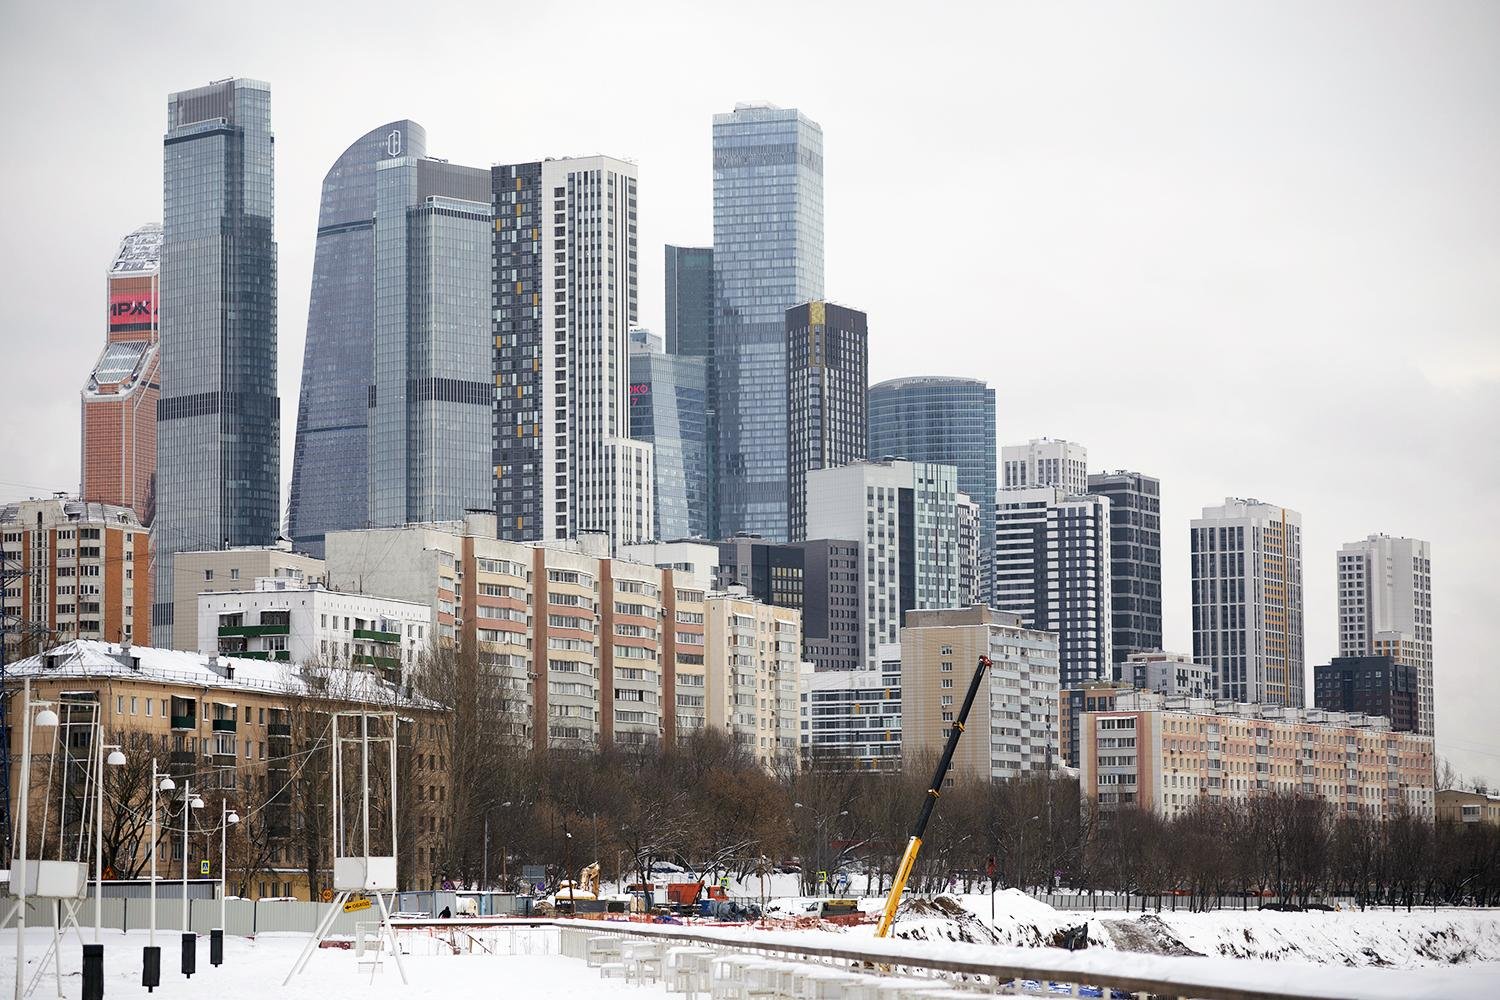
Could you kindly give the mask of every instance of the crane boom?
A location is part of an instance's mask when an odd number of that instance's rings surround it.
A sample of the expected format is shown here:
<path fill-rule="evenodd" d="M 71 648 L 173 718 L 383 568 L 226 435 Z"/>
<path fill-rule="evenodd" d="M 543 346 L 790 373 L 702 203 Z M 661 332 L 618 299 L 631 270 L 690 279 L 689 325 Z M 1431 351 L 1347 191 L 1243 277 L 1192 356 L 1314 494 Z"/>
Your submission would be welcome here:
<path fill-rule="evenodd" d="M 993 665 L 989 657 L 981 655 L 955 723 L 949 733 L 945 747 L 925 796 L 918 818 L 913 827 L 894 880 L 891 891 L 877 928 L 876 938 L 886 937 L 894 920 L 903 890 L 913 868 L 927 827 L 961 735 L 984 674 Z"/>

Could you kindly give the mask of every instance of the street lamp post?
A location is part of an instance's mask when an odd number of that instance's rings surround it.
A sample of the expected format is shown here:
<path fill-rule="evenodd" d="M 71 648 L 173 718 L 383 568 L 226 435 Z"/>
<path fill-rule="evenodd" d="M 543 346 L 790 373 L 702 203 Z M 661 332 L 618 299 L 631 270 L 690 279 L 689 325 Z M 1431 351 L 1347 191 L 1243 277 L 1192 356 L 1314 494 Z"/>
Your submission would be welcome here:
<path fill-rule="evenodd" d="M 122 766 L 127 762 L 120 745 L 107 745 L 102 743 L 102 720 L 97 723 L 101 742 L 97 752 L 96 783 L 95 852 L 95 883 L 94 930 L 95 944 L 100 944 L 102 923 L 102 893 L 103 871 L 102 858 L 103 820 L 103 795 L 104 765 Z M 104 750 L 110 751 L 106 760 Z"/>
<path fill-rule="evenodd" d="M 181 970 L 188 979 L 196 970 L 196 935 L 190 930 L 188 893 L 189 857 L 189 837 L 191 822 L 191 810 L 202 808 L 204 804 L 201 798 L 192 794 L 190 781 L 184 780 L 183 832 L 182 929 L 181 937 L 182 945 Z"/>
<path fill-rule="evenodd" d="M 22 723 L 23 733 L 22 766 L 19 806 L 20 817 L 18 829 L 19 847 L 13 879 L 18 901 L 16 928 L 16 961 L 15 1000 L 24 1000 L 25 960 L 24 950 L 26 905 L 27 862 L 27 823 L 31 765 L 31 726 L 56 728 L 59 716 L 45 702 L 32 703 L 29 676 L 23 683 L 23 707 Z M 42 709 L 33 720 L 32 712 L 34 705 L 41 705 Z"/>
<path fill-rule="evenodd" d="M 143 953 L 143 970 L 142 983 L 151 993 L 160 983 L 160 948 L 156 945 L 157 857 L 159 836 L 158 821 L 158 797 L 161 792 L 175 791 L 175 783 L 170 776 L 159 776 L 157 759 L 153 756 L 152 762 L 151 801 L 150 889 L 149 896 L 149 939 Z"/>
<path fill-rule="evenodd" d="M 217 966 L 223 963 L 223 941 L 227 918 L 227 829 L 231 825 L 240 823 L 237 811 L 229 810 L 227 804 L 227 798 L 221 798 L 221 855 L 219 895 L 220 901 L 220 925 L 211 932 L 211 964 Z"/>

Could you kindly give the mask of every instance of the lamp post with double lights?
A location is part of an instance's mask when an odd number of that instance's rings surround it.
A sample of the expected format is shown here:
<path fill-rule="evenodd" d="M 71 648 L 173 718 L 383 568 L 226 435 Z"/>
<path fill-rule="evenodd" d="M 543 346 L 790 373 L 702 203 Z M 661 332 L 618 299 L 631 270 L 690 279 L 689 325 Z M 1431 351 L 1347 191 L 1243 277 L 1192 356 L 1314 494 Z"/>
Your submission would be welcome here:
<path fill-rule="evenodd" d="M 23 706 L 22 723 L 23 735 L 21 784 L 19 797 L 18 852 L 15 861 L 12 881 L 18 900 L 16 924 L 16 959 L 15 1000 L 25 1000 L 25 933 L 28 835 L 27 824 L 32 756 L 32 726 L 56 729 L 59 719 L 50 702 L 32 702 L 29 676 L 23 683 Z M 41 710 L 33 716 L 33 709 L 39 706 Z"/>
<path fill-rule="evenodd" d="M 158 843 L 160 839 L 158 824 L 158 793 L 175 791 L 176 785 L 171 777 L 159 775 L 157 759 L 152 757 L 151 799 L 150 891 L 149 896 L 149 936 L 148 943 L 143 952 L 142 984 L 151 992 L 160 984 L 160 949 L 156 944 L 157 858 Z"/>
<path fill-rule="evenodd" d="M 98 724 L 101 743 L 97 751 L 96 782 L 95 853 L 95 873 L 94 940 L 96 945 L 101 943 L 103 866 L 102 859 L 103 824 L 103 789 L 105 764 L 114 767 L 126 765 L 126 758 L 119 744 L 102 744 L 102 719 Z M 105 750 L 109 751 L 106 759 Z"/>
<path fill-rule="evenodd" d="M 221 798 L 221 822 L 220 826 L 221 842 L 220 889 L 220 917 L 219 926 L 211 932 L 211 964 L 217 966 L 223 963 L 223 940 L 227 911 L 227 828 L 241 821 L 237 811 L 228 809 L 227 798 Z"/>
<path fill-rule="evenodd" d="M 191 791 L 191 781 L 185 780 L 183 786 L 183 846 L 182 913 L 182 945 L 181 968 L 184 975 L 189 978 L 196 970 L 196 934 L 190 930 L 189 919 L 188 884 L 189 868 L 189 837 L 191 822 L 191 810 L 203 808 L 204 803 L 201 797 L 194 795 Z"/>

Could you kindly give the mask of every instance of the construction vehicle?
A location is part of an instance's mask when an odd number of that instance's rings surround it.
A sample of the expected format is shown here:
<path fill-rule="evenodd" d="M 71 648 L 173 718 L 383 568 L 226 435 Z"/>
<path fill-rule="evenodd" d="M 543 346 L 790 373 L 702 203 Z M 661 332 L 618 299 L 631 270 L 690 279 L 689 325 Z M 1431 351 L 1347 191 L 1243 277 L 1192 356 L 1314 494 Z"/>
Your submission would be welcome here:
<path fill-rule="evenodd" d="M 668 883 L 665 888 L 667 904 L 674 913 L 688 915 L 700 912 L 700 902 L 705 899 L 721 901 L 728 901 L 728 895 L 724 888 L 719 884 L 708 885 L 701 879 L 694 882 L 682 882 Z"/>
<path fill-rule="evenodd" d="M 876 938 L 885 938 L 893 923 L 903 890 L 914 866 L 926 829 L 942 787 L 982 679 L 993 663 L 989 657 L 981 655 L 955 723 L 950 731 L 944 750 L 940 758 L 900 863 L 885 907 L 877 926 Z"/>

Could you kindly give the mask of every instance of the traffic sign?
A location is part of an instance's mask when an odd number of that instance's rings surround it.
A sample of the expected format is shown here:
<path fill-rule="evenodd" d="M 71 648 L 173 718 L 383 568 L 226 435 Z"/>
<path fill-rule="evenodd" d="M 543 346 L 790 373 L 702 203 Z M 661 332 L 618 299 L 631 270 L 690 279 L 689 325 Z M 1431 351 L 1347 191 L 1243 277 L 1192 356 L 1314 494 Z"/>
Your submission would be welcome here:
<path fill-rule="evenodd" d="M 321 899 L 325 902 L 331 902 L 334 896 L 333 890 L 326 888 L 321 893 Z"/>
<path fill-rule="evenodd" d="M 350 913 L 365 910 L 370 908 L 372 904 L 370 898 L 366 897 L 354 897 L 346 901 L 343 905 L 343 912 Z"/>
<path fill-rule="evenodd" d="M 210 874 L 210 863 L 207 859 L 200 861 L 200 875 L 206 876 Z"/>

